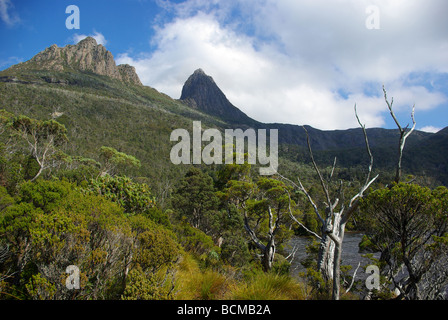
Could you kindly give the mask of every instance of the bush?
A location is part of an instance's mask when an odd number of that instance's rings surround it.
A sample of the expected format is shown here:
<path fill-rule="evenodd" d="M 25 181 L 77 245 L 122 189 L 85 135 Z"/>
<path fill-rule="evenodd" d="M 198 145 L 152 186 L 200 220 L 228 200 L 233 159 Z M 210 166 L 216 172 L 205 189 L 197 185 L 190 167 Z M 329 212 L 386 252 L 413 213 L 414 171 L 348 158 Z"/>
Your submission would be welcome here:
<path fill-rule="evenodd" d="M 140 184 L 133 182 L 130 178 L 118 176 L 119 177 L 114 177 L 107 175 L 90 181 L 90 190 L 107 198 L 119 204 L 124 208 L 125 212 L 133 214 L 142 213 L 151 208 L 155 205 L 155 200 L 146 184 Z"/>
<path fill-rule="evenodd" d="M 142 215 L 127 216 L 119 205 L 101 196 L 80 191 L 76 186 L 65 181 L 40 181 L 24 183 L 19 191 L 20 198 L 14 203 L 6 201 L 7 205 L 0 213 L 0 233 L 3 237 L 2 246 L 6 245 L 9 249 L 8 258 L 2 266 L 11 275 L 1 287 L 7 289 L 6 295 L 15 295 L 19 292 L 19 298 L 58 299 L 112 299 L 119 298 L 125 290 L 126 283 L 132 285 L 139 282 L 139 273 L 143 272 L 147 282 L 156 285 L 158 277 L 157 272 L 171 269 L 180 255 L 180 247 L 173 233 Z M 81 290 L 70 291 L 65 287 L 66 269 L 70 264 L 79 267 Z M 126 282 L 127 269 L 134 271 L 130 280 Z"/>

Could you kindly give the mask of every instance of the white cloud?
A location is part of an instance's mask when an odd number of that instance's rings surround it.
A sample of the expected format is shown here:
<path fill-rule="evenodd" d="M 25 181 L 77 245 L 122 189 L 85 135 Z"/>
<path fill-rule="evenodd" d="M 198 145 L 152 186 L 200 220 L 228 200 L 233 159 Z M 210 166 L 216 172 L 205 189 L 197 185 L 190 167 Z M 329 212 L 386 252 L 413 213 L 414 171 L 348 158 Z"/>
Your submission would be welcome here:
<path fill-rule="evenodd" d="M 427 126 L 423 127 L 419 130 L 431 133 L 435 133 L 439 131 L 444 128 L 440 128 L 432 126 Z"/>
<path fill-rule="evenodd" d="M 94 31 L 94 33 L 89 35 L 81 34 L 76 34 L 73 36 L 73 40 L 76 45 L 79 41 L 80 41 L 90 36 L 96 40 L 97 44 L 106 45 L 107 43 L 107 41 L 102 33 L 101 33 Z"/>
<path fill-rule="evenodd" d="M 156 48 L 155 52 L 136 55 L 120 54 L 116 62 L 134 65 L 143 83 L 152 86 L 174 98 L 179 98 L 183 83 L 195 69 L 200 68 L 212 76 L 231 102 L 254 119 L 265 122 L 278 122 L 311 125 L 321 129 L 340 129 L 358 126 L 352 109 L 356 102 L 361 121 L 369 127 L 384 125 L 387 108 L 382 97 L 382 83 L 386 86 L 389 95 L 395 97 L 395 107 L 401 111 L 415 104 L 417 110 L 430 110 L 448 101 L 444 93 L 427 89 L 423 83 L 405 83 L 409 74 L 440 72 L 448 73 L 448 38 L 446 34 L 448 23 L 442 12 L 448 12 L 447 0 L 435 0 L 423 2 L 418 0 L 396 1 L 339 0 L 330 2 L 313 0 L 254 0 L 250 2 L 234 0 L 222 1 L 189 0 L 178 5 L 168 2 L 163 2 L 166 9 L 175 14 L 175 18 L 157 27 L 152 43 Z M 365 26 L 366 14 L 365 10 L 371 3 L 378 6 L 380 14 L 380 30 L 368 30 Z"/>
<path fill-rule="evenodd" d="M 20 22 L 20 18 L 14 13 L 11 13 L 10 10 L 14 7 L 11 1 L 9 0 L 0 0 L 0 17 L 1 19 L 6 25 L 11 26 L 15 25 L 16 23 Z"/>

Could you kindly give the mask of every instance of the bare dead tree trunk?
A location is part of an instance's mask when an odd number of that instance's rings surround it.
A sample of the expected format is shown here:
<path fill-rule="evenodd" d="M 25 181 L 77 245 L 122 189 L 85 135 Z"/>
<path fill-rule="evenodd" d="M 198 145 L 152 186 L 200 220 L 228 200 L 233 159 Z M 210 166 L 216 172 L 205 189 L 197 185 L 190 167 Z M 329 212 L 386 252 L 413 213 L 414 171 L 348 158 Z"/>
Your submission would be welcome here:
<path fill-rule="evenodd" d="M 355 104 L 355 114 L 358 122 L 362 129 L 366 145 L 366 149 L 370 159 L 368 170 L 364 184 L 360 188 L 357 194 L 352 197 L 346 208 L 344 201 L 344 194 L 342 188 L 342 181 L 340 184 L 339 190 L 333 200 L 330 194 L 330 190 L 329 183 L 333 175 L 336 164 L 336 159 L 330 174 L 329 181 L 325 181 L 315 161 L 312 150 L 308 133 L 304 126 L 307 138 L 307 143 L 312 163 L 319 180 L 326 199 L 325 208 L 325 220 L 320 214 L 317 206 L 301 182 L 298 177 L 298 185 L 293 183 L 294 186 L 304 193 L 322 224 L 322 234 L 320 238 L 320 244 L 318 256 L 318 269 L 325 280 L 333 280 L 332 298 L 339 301 L 340 293 L 340 268 L 342 249 L 342 245 L 344 238 L 346 224 L 359 204 L 359 200 L 362 198 L 364 193 L 377 178 L 378 175 L 372 179 L 370 178 L 373 166 L 373 157 L 370 148 L 365 127 L 360 123 Z M 335 211 L 338 206 L 340 207 L 339 211 Z M 291 208 L 289 213 L 292 215 Z M 279 176 L 291 182 L 290 180 Z"/>
<path fill-rule="evenodd" d="M 396 172 L 394 181 L 398 184 L 401 178 L 402 164 L 402 159 L 404 147 L 407 139 L 410 134 L 414 131 L 416 124 L 414 116 L 415 109 L 415 105 L 413 106 L 411 114 L 411 118 L 413 123 L 413 125 L 409 131 L 407 126 L 402 128 L 392 109 L 393 105 L 393 97 L 389 103 L 387 98 L 387 94 L 383 85 L 384 98 L 390 112 L 390 113 L 398 128 L 400 135 L 398 147 L 398 154 Z"/>

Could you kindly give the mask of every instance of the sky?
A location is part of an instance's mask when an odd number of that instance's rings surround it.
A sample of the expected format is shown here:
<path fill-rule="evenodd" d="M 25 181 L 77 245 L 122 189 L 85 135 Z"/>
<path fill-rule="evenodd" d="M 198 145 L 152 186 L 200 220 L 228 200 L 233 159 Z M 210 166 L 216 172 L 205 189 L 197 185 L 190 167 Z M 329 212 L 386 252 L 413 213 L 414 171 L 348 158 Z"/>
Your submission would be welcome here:
<path fill-rule="evenodd" d="M 362 123 L 369 127 L 396 128 L 385 103 L 382 88 L 386 89 L 389 100 L 394 99 L 393 108 L 402 126 L 412 125 L 411 112 L 415 104 L 416 129 L 435 133 L 448 125 L 448 0 L 183 0 L 94 0 L 0 0 L 0 70 L 29 59 L 52 44 L 63 46 L 76 43 L 87 36 L 91 36 L 113 53 L 117 64 L 127 63 L 135 66 L 142 83 L 178 100 L 184 82 L 198 67 L 210 75 L 232 103 L 252 118 L 265 123 L 286 123 L 311 126 L 324 130 L 344 129 L 358 127 L 354 111 L 355 103 Z M 79 9 L 79 28 L 68 27 L 66 21 L 74 22 L 73 11 L 66 9 L 73 4 Z"/>

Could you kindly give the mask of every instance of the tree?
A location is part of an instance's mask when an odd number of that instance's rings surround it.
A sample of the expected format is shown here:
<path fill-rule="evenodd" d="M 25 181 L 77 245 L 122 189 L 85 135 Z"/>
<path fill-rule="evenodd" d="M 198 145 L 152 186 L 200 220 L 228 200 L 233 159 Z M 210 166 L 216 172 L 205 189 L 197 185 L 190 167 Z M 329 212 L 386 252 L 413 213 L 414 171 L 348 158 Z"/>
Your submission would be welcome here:
<path fill-rule="evenodd" d="M 248 233 L 257 246 L 263 251 L 262 263 L 264 270 L 268 271 L 272 269 L 277 245 L 290 238 L 290 234 L 285 227 L 289 220 L 288 211 L 289 202 L 288 194 L 286 190 L 287 188 L 282 181 L 274 179 L 261 178 L 257 183 L 258 194 L 256 200 L 249 204 L 249 212 L 256 217 L 257 224 L 260 225 L 258 232 L 260 234 L 257 238 L 256 233 L 253 228 L 252 230 L 247 216 L 245 216 L 245 227 Z M 264 239 L 264 245 L 258 238 Z M 255 231 L 257 226 L 256 224 Z"/>
<path fill-rule="evenodd" d="M 172 203 L 173 207 L 181 216 L 183 215 L 192 226 L 201 230 L 208 234 L 213 236 L 214 225 L 218 216 L 217 212 L 218 208 L 219 200 L 215 192 L 212 178 L 197 168 L 192 167 L 180 182 L 178 187 L 172 195 Z"/>
<path fill-rule="evenodd" d="M 100 156 L 103 160 L 104 164 L 101 175 L 107 175 L 105 174 L 113 175 L 117 173 L 117 171 L 124 170 L 128 168 L 140 168 L 141 164 L 139 160 L 133 156 L 127 154 L 122 152 L 120 152 L 115 149 L 111 147 L 102 146 L 100 149 Z"/>
<path fill-rule="evenodd" d="M 134 182 L 130 177 L 120 176 L 113 177 L 108 175 L 95 179 L 91 179 L 89 184 L 87 190 L 105 197 L 121 205 L 127 214 L 137 214 L 146 213 L 155 206 L 155 199 L 150 190 L 149 185 Z"/>
<path fill-rule="evenodd" d="M 415 128 L 416 124 L 414 116 L 415 106 L 413 106 L 411 114 L 411 118 L 413 123 L 413 125 L 409 131 L 406 126 L 404 129 L 400 124 L 393 111 L 393 97 L 389 103 L 386 91 L 383 85 L 384 98 L 390 113 L 398 128 L 400 136 L 398 146 L 398 151 L 396 168 L 395 179 L 394 178 L 395 183 L 399 183 L 401 178 L 402 168 L 402 161 L 403 151 L 405 146 L 406 140 Z"/>
<path fill-rule="evenodd" d="M 229 201 L 233 203 L 239 210 L 243 216 L 244 226 L 245 230 L 253 244 L 262 252 L 261 259 L 263 268 L 266 272 L 272 269 L 277 246 L 281 242 L 288 238 L 287 233 L 284 227 L 288 219 L 288 194 L 284 183 L 275 179 L 262 178 L 256 183 L 249 181 L 242 181 L 232 180 L 228 182 L 227 190 Z"/>
<path fill-rule="evenodd" d="M 445 291 L 448 284 L 448 188 L 442 187 L 433 190 L 413 184 L 399 183 L 387 188 L 374 191 L 362 201 L 363 221 L 366 232 L 366 238 L 363 242 L 368 242 L 368 246 L 371 250 L 381 252 L 380 262 L 381 272 L 399 293 L 396 299 L 431 299 L 444 298 Z M 400 272 L 403 268 L 406 272 Z"/>
<path fill-rule="evenodd" d="M 53 164 L 52 160 L 55 160 L 60 153 L 59 147 L 68 141 L 67 132 L 65 126 L 54 120 L 43 121 L 29 118 L 25 116 L 18 116 L 13 119 L 11 126 L 18 136 L 24 139 L 31 152 L 32 157 L 35 159 L 39 166 L 38 172 L 35 175 L 31 180 L 32 181 L 37 179 L 45 169 L 49 168 Z"/>
<path fill-rule="evenodd" d="M 320 210 L 318 206 L 303 185 L 299 177 L 297 184 L 288 179 L 298 190 L 304 194 L 311 205 L 322 226 L 320 235 L 310 232 L 320 240 L 317 267 L 326 282 L 333 281 L 332 298 L 339 301 L 340 293 L 340 282 L 342 246 L 346 225 L 359 205 L 359 201 L 364 195 L 364 193 L 378 177 L 370 178 L 373 166 L 373 157 L 370 148 L 365 128 L 361 123 L 357 114 L 355 104 L 355 114 L 359 124 L 363 132 L 367 152 L 370 158 L 370 162 L 364 183 L 359 185 L 358 192 L 353 195 L 349 201 L 345 201 L 344 187 L 341 180 L 334 189 L 332 179 L 336 164 L 336 158 L 327 180 L 324 178 L 315 161 L 313 154 L 309 136 L 305 127 L 308 148 L 312 163 L 321 186 L 322 191 L 325 195 L 324 210 Z M 305 226 L 296 219 L 295 220 L 303 227 Z M 292 217 L 292 212 L 290 211 Z"/>
<path fill-rule="evenodd" d="M 447 253 L 447 210 L 448 202 L 446 188 L 441 187 L 432 191 L 415 184 L 401 182 L 402 169 L 401 161 L 406 140 L 413 131 L 416 125 L 413 106 L 411 116 L 413 124 L 411 128 L 401 126 L 392 109 L 393 99 L 389 102 L 383 86 L 384 97 L 391 115 L 397 125 L 400 136 L 398 143 L 397 165 L 394 180 L 385 188 L 376 191 L 363 202 L 361 215 L 367 231 L 367 237 L 363 244 L 372 250 L 381 252 L 378 263 L 381 268 L 381 273 L 392 285 L 398 292 L 397 299 L 433 299 L 442 297 L 448 281 L 446 266 L 448 262 Z M 406 276 L 401 278 L 396 277 L 401 268 L 406 270 Z"/>

